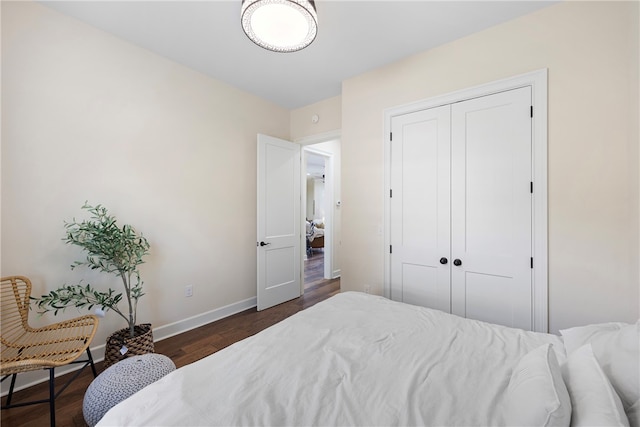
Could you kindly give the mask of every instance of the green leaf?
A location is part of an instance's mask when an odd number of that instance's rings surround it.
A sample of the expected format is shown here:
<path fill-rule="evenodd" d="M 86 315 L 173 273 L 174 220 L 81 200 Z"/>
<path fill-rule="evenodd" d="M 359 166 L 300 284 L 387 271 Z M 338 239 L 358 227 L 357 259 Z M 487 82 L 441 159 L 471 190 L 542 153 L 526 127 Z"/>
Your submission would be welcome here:
<path fill-rule="evenodd" d="M 90 217 L 79 222 L 75 217 L 69 222 L 64 222 L 65 236 L 62 240 L 67 244 L 78 246 L 86 252 L 85 259 L 73 262 L 70 267 L 72 271 L 81 266 L 85 266 L 90 270 L 97 270 L 120 277 L 130 312 L 135 314 L 136 301 L 144 295 L 138 268 L 144 261 L 144 257 L 149 254 L 150 245 L 147 239 L 132 226 L 128 224 L 119 226 L 116 217 L 110 214 L 106 208 L 100 204 L 93 206 L 86 200 L 82 208 Z M 37 307 L 44 312 L 53 310 L 54 314 L 70 305 L 92 309 L 95 305 L 99 305 L 104 309 L 112 309 L 126 320 L 131 321 L 116 307 L 123 298 L 123 292 L 116 293 L 111 287 L 105 292 L 98 291 L 89 284 L 84 285 L 65 285 L 36 300 Z"/>

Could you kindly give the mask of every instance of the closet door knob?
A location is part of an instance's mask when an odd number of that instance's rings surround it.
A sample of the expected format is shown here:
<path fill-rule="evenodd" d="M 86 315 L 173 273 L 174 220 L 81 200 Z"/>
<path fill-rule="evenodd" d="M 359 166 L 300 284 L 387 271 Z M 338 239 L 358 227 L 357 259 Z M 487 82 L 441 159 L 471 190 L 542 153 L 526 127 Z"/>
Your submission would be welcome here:
<path fill-rule="evenodd" d="M 446 257 L 442 257 L 440 260 L 440 263 L 444 265 L 448 263 L 448 259 Z"/>
<path fill-rule="evenodd" d="M 455 259 L 453 262 L 454 265 L 456 266 L 460 266 L 462 263 L 460 259 Z"/>

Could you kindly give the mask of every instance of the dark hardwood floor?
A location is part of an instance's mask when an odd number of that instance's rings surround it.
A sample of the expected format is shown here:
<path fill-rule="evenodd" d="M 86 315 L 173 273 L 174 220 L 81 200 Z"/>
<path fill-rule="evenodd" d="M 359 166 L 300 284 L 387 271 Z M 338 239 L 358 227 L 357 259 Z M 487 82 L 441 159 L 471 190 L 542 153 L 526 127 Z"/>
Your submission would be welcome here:
<path fill-rule="evenodd" d="M 203 358 L 236 342 L 252 335 L 296 313 L 340 292 L 340 279 L 323 280 L 323 255 L 320 250 L 315 250 L 305 263 L 305 294 L 299 298 L 259 312 L 254 308 L 170 338 L 155 343 L 155 351 L 171 358 L 178 368 Z M 89 368 L 85 370 L 56 400 L 56 422 L 58 426 L 86 426 L 82 413 L 82 403 L 85 391 L 93 379 Z M 47 403 L 29 406 L 2 410 L 1 419 L 1 427 L 29 426 L 40 427 L 49 425 L 49 411 Z M 48 383 L 43 383 L 14 393 L 13 403 L 30 400 L 44 399 L 48 398 Z M 57 384 L 63 385 L 69 374 L 57 379 Z M 99 374 L 103 370 L 101 362 L 96 365 Z"/>
<path fill-rule="evenodd" d="M 324 281 L 324 249 L 313 249 L 307 253 L 307 260 L 305 260 L 304 275 L 304 281 L 305 289 L 312 287 Z"/>

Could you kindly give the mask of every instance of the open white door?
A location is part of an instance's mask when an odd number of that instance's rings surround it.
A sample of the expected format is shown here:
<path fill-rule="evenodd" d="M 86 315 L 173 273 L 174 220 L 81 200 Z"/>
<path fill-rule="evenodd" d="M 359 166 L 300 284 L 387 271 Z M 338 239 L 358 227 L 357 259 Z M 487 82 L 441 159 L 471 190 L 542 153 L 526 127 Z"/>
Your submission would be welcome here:
<path fill-rule="evenodd" d="M 301 201 L 300 178 L 300 145 L 269 136 L 258 134 L 257 195 L 257 309 L 262 310 L 292 299 L 299 297 L 301 293 L 301 268 L 300 205 Z"/>

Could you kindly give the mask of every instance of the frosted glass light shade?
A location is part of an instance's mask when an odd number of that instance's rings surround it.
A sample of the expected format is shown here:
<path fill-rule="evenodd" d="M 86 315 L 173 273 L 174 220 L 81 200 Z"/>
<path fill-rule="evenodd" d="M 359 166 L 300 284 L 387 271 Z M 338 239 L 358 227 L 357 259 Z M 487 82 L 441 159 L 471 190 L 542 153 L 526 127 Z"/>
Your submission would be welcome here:
<path fill-rule="evenodd" d="M 256 44 L 266 49 L 278 52 L 293 52 L 303 49 L 313 42 L 317 33 L 317 18 L 314 1 L 310 0 L 243 0 L 241 11 L 241 20 L 243 29 L 247 36 Z"/>

